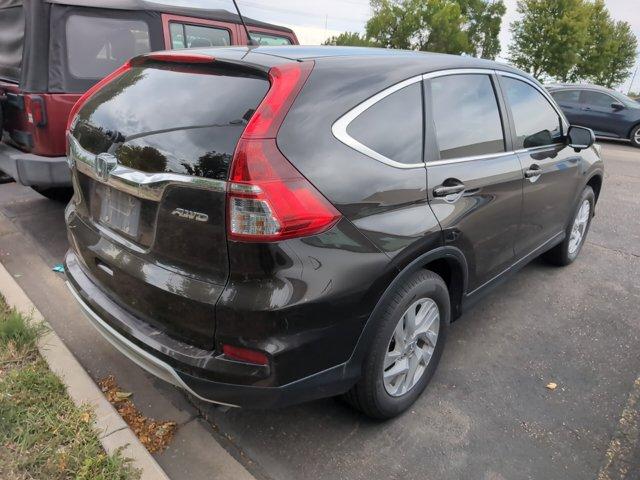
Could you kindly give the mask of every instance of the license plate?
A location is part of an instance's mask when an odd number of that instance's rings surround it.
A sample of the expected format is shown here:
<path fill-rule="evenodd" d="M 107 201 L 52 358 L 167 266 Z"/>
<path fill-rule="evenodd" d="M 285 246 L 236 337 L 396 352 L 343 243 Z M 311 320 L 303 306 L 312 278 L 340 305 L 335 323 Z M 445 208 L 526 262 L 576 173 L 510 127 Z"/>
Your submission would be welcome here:
<path fill-rule="evenodd" d="M 137 198 L 109 187 L 102 186 L 99 191 L 99 196 L 101 197 L 100 212 L 100 222 L 131 237 L 138 237 L 141 203 Z"/>

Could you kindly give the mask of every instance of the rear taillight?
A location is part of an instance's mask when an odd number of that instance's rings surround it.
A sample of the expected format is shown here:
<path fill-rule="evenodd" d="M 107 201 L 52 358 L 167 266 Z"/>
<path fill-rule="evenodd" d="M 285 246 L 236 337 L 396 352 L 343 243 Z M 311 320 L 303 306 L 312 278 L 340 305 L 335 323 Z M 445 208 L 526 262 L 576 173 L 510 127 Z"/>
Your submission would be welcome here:
<path fill-rule="evenodd" d="M 105 85 L 109 83 L 130 69 L 131 65 L 129 61 L 127 62 L 97 83 L 84 93 L 73 106 L 70 112 L 67 120 L 66 131 L 68 133 L 72 126 L 75 118 L 80 108 L 100 89 Z"/>
<path fill-rule="evenodd" d="M 29 122 L 38 127 L 44 127 L 47 123 L 45 103 L 42 97 L 28 94 L 24 96 L 25 107 L 28 117 Z"/>
<path fill-rule="evenodd" d="M 275 138 L 279 128 L 295 98 L 302 88 L 313 67 L 313 62 L 302 62 L 273 68 L 269 72 L 271 87 L 249 122 L 236 148 L 230 171 L 227 195 L 228 215 L 227 233 L 231 240 L 253 242 L 267 242 L 311 235 L 327 230 L 339 220 L 340 214 L 333 206 L 284 156 L 277 147 Z"/>

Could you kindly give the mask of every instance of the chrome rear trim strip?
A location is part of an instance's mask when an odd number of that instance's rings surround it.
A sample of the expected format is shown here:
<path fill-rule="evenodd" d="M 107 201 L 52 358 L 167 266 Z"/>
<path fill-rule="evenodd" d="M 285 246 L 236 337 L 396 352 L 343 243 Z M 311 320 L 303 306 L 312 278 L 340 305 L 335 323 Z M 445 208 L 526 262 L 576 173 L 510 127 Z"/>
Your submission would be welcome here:
<path fill-rule="evenodd" d="M 101 179 L 98 175 L 96 167 L 96 156 L 84 149 L 74 137 L 69 134 L 69 162 L 71 167 L 99 182 L 106 184 L 114 188 L 139 198 L 156 201 L 160 201 L 166 188 L 171 185 L 178 185 L 204 189 L 220 192 L 226 192 L 226 181 L 173 173 L 149 173 L 118 165 L 110 172 L 106 180 Z"/>
<path fill-rule="evenodd" d="M 182 379 L 172 367 L 165 362 L 155 357 L 124 337 L 105 322 L 86 304 L 72 285 L 67 280 L 66 284 L 71 293 L 82 308 L 83 312 L 93 326 L 110 344 L 136 364 L 153 375 L 173 385 L 183 389 L 200 400 L 225 406 L 238 408 L 238 406 L 205 398 L 201 396 L 191 389 Z"/>

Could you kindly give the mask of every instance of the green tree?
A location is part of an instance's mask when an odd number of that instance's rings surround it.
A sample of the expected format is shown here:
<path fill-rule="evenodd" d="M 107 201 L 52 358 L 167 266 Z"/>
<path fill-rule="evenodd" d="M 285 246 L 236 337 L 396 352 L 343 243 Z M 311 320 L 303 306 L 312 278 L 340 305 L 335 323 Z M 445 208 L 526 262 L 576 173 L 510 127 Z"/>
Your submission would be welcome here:
<path fill-rule="evenodd" d="M 503 17 L 506 12 L 506 8 L 502 0 L 493 1 L 477 0 L 459 0 L 462 9 L 462 13 L 468 18 L 468 32 L 474 56 L 482 58 L 493 59 L 500 53 L 501 49 L 499 38 Z"/>
<path fill-rule="evenodd" d="M 590 80 L 610 88 L 618 85 L 628 78 L 635 63 L 638 45 L 638 41 L 629 24 L 623 21 L 619 21 L 615 23 L 613 31 L 612 40 L 613 46 L 611 50 L 611 54 L 608 58 L 603 70 L 598 75 L 594 75 Z"/>
<path fill-rule="evenodd" d="M 513 39 L 509 49 L 510 61 L 516 66 L 539 78 L 547 76 L 564 81 L 569 79 L 579 59 L 579 55 L 588 41 L 589 16 L 590 10 L 584 0 L 518 0 L 518 11 L 522 18 L 512 23 L 511 28 Z"/>
<path fill-rule="evenodd" d="M 379 46 L 390 48 L 409 49 L 458 54 L 471 54 L 488 58 L 495 58 L 500 49 L 498 37 L 501 23 L 505 10 L 503 0 L 371 0 L 373 15 L 366 25 L 366 37 Z"/>
<path fill-rule="evenodd" d="M 356 32 L 344 32 L 336 36 L 333 36 L 327 39 L 322 45 L 347 46 L 366 46 L 364 47 L 376 46 L 375 43 L 363 36 Z"/>
<path fill-rule="evenodd" d="M 589 4 L 590 12 L 588 28 L 588 40 L 581 51 L 576 65 L 571 76 L 572 80 L 588 80 L 609 87 L 620 84 L 628 77 L 636 59 L 637 40 L 630 27 L 626 22 L 614 22 L 605 6 L 604 0 L 596 0 L 593 4 Z"/>

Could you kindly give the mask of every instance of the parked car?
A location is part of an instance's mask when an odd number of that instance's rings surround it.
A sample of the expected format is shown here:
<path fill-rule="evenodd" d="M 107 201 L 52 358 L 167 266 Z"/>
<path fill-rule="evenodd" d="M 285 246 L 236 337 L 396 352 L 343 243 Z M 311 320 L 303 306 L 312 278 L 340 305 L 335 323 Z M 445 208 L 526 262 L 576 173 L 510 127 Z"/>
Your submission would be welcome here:
<path fill-rule="evenodd" d="M 569 121 L 573 124 L 581 125 L 593 129 L 598 137 L 616 139 L 629 140 L 633 146 L 640 147 L 640 103 L 619 92 L 599 86 L 591 85 L 559 84 L 546 87 L 562 109 Z"/>
<path fill-rule="evenodd" d="M 214 46 L 245 45 L 249 42 L 238 16 L 227 11 L 184 7 L 140 0 L 23 0 L 0 0 L 0 138 L 0 169 L 24 185 L 31 186 L 46 196 L 59 197 L 66 192 L 59 187 L 71 187 L 70 176 L 65 155 L 65 130 L 70 110 L 83 93 L 130 58 L 143 53 L 158 50 Z M 296 44 L 298 39 L 290 29 L 246 18 L 246 22 L 254 43 L 265 45 Z"/>
<path fill-rule="evenodd" d="M 409 408 L 430 381 L 443 351 L 449 323 L 500 282 L 541 254 L 560 266 L 573 262 L 582 248 L 603 182 L 603 165 L 591 130 L 570 125 L 543 86 L 522 72 L 502 64 L 474 58 L 379 49 L 332 47 L 262 47 L 153 53 L 135 58 L 79 101 L 71 118 L 69 140 L 75 195 L 65 211 L 71 248 L 64 259 L 70 289 L 96 328 L 123 353 L 144 368 L 204 400 L 234 406 L 268 408 L 342 394 L 355 406 L 372 417 L 389 418 Z"/>

